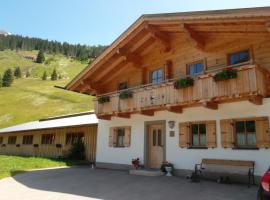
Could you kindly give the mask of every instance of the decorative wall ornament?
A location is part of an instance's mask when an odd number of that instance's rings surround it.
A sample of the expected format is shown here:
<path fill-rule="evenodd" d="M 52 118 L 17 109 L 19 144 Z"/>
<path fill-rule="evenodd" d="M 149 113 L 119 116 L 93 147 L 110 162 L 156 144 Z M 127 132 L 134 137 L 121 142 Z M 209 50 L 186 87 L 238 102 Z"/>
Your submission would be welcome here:
<path fill-rule="evenodd" d="M 172 129 L 175 127 L 175 121 L 168 121 L 169 128 Z"/>

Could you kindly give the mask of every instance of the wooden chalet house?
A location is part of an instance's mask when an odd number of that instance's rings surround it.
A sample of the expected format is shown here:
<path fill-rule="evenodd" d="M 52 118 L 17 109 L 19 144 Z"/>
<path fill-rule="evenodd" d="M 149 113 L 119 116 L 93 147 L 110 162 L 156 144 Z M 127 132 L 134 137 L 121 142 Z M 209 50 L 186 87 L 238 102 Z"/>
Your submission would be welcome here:
<path fill-rule="evenodd" d="M 159 168 L 162 162 L 166 160 L 174 164 L 175 170 L 179 173 L 194 169 L 194 164 L 198 163 L 204 158 L 216 158 L 255 161 L 255 174 L 259 175 L 270 166 L 270 138 L 269 127 L 270 105 L 270 38 L 270 7 L 210 11 L 143 15 L 136 21 L 122 34 L 96 59 L 91 64 L 65 87 L 69 90 L 97 96 L 94 100 L 95 112 L 99 119 L 98 130 L 96 162 L 98 166 L 120 168 L 124 168 L 130 165 L 132 158 L 140 158 L 141 163 L 150 168 Z"/>

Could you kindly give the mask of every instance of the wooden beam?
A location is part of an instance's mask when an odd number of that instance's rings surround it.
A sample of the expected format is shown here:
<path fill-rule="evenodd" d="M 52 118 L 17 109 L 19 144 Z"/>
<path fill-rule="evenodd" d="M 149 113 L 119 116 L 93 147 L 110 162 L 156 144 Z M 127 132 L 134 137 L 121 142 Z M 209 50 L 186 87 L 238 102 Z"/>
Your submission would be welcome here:
<path fill-rule="evenodd" d="M 194 47 L 199 49 L 202 50 L 203 50 L 205 45 L 204 38 L 201 36 L 191 28 L 189 28 L 191 27 L 187 24 L 184 23 L 180 25 L 181 30 L 184 31 L 185 34 L 190 42 Z"/>
<path fill-rule="evenodd" d="M 117 51 L 117 55 L 118 54 L 123 57 L 124 57 L 124 59 L 125 61 L 134 63 L 139 66 L 142 64 L 141 61 L 142 58 L 138 55 L 134 53 L 130 53 L 126 48 L 122 47 L 123 48 L 119 48 Z"/>
<path fill-rule="evenodd" d="M 130 113 L 115 113 L 114 116 L 122 118 L 130 118 L 131 114 L 130 116 Z"/>
<path fill-rule="evenodd" d="M 145 26 L 145 30 L 147 30 L 151 35 L 151 37 L 161 42 L 161 43 L 164 47 L 164 51 L 166 52 L 169 52 L 171 49 L 170 39 L 169 35 L 164 32 L 161 32 L 156 26 L 150 25 L 149 24 Z"/>
<path fill-rule="evenodd" d="M 98 120 L 99 119 L 106 120 L 111 120 L 111 115 L 97 115 Z"/>
<path fill-rule="evenodd" d="M 263 103 L 263 96 L 261 95 L 254 95 L 256 96 L 252 96 L 249 98 L 249 102 L 250 102 L 256 105 L 262 105 Z"/>
<path fill-rule="evenodd" d="M 209 101 L 204 101 L 203 103 L 202 101 L 202 106 L 209 109 L 217 110 L 218 108 L 218 103 L 217 102 Z"/>
<path fill-rule="evenodd" d="M 166 110 L 170 112 L 178 113 L 182 113 L 183 111 L 182 106 L 166 106 Z"/>
<path fill-rule="evenodd" d="M 141 110 L 139 113 L 143 115 L 150 116 L 154 116 L 154 110 Z"/>

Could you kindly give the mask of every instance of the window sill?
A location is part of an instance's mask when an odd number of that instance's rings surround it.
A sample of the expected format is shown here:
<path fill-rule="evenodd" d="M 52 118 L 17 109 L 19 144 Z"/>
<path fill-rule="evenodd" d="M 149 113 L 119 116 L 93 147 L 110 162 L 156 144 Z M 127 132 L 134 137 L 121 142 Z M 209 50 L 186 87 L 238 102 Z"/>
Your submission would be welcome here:
<path fill-rule="evenodd" d="M 255 147 L 236 147 L 232 148 L 232 150 L 259 150 L 259 148 Z"/>
<path fill-rule="evenodd" d="M 187 149 L 208 149 L 208 147 L 203 147 L 197 146 L 199 147 L 195 146 L 192 146 Z"/>

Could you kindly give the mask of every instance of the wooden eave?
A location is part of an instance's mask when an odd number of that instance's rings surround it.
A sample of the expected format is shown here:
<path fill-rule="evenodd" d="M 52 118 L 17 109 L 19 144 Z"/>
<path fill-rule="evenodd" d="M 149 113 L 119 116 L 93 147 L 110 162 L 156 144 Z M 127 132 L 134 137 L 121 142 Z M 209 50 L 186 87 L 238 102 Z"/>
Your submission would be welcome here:
<path fill-rule="evenodd" d="M 260 8 L 250 8 L 225 10 L 207 11 L 159 14 L 151 14 L 143 15 L 137 20 L 124 32 L 97 58 L 68 84 L 67 84 L 66 89 L 74 91 L 77 91 L 89 93 L 96 93 L 98 89 L 98 81 L 104 79 L 104 77 L 115 69 L 119 70 L 120 69 L 131 63 L 133 67 L 140 67 L 140 55 L 135 53 L 137 49 L 146 44 L 151 45 L 149 41 L 155 39 L 160 41 L 160 43 L 164 45 L 166 51 L 169 49 L 169 41 L 166 40 L 166 34 L 177 33 L 181 34 L 192 42 L 194 46 L 203 49 L 204 47 L 204 42 L 200 35 L 211 32 L 215 34 L 227 32 L 230 34 L 242 34 L 247 33 L 251 35 L 254 34 L 260 34 L 264 36 L 268 33 L 270 17 L 270 7 L 262 7 Z M 234 27 L 242 25 L 247 27 L 246 32 L 241 30 L 229 31 L 223 28 L 227 25 L 238 25 Z M 248 24 L 254 24 L 264 28 L 262 32 L 248 29 Z M 221 27 L 216 30 L 213 28 L 209 30 L 206 26 L 212 26 L 217 25 Z M 149 26 L 153 27 L 149 32 Z M 133 41 L 139 41 L 134 43 Z"/>

